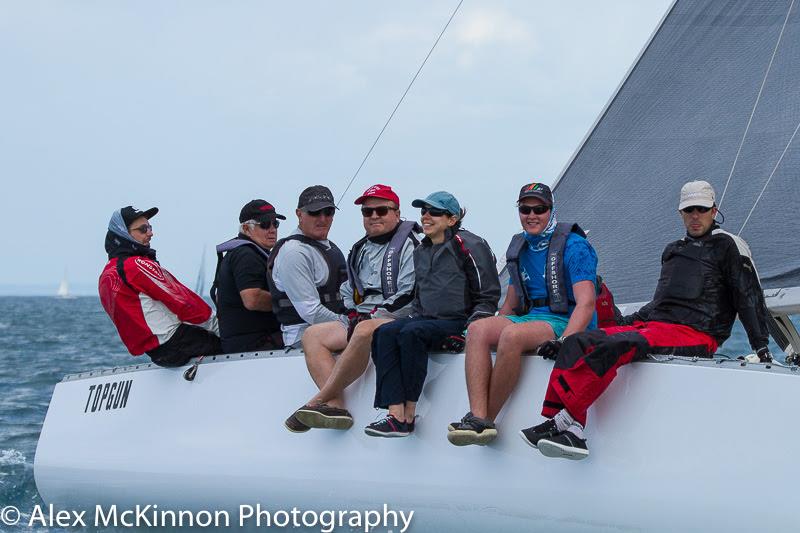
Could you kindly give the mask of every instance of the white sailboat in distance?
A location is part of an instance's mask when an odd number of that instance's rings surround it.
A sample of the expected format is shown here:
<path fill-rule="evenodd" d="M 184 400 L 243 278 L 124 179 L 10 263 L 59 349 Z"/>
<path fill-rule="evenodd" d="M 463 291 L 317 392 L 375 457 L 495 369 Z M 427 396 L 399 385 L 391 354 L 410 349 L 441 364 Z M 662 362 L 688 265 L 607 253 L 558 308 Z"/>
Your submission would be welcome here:
<path fill-rule="evenodd" d="M 60 283 L 56 293 L 56 297 L 60 299 L 73 299 L 76 297 L 71 294 L 69 288 L 69 284 L 66 269 L 64 275 Z"/>

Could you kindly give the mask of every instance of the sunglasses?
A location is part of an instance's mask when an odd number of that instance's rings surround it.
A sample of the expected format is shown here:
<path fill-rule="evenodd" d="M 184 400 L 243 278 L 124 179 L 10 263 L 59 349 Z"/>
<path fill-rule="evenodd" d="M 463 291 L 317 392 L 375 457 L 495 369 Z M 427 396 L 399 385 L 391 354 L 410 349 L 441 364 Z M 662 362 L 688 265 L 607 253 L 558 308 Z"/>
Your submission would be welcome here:
<path fill-rule="evenodd" d="M 259 222 L 258 225 L 261 229 L 267 230 L 273 227 L 278 230 L 280 223 L 280 221 L 276 219 L 272 220 L 270 220 Z"/>
<path fill-rule="evenodd" d="M 433 217 L 452 216 L 448 211 L 437 208 L 431 207 L 421 207 L 420 212 L 421 216 L 428 214 Z"/>
<path fill-rule="evenodd" d="M 326 207 L 320 210 L 312 211 L 307 211 L 308 214 L 313 217 L 318 217 L 322 215 L 329 217 L 333 217 L 335 214 L 335 207 Z"/>
<path fill-rule="evenodd" d="M 532 212 L 537 215 L 541 215 L 551 210 L 551 206 L 547 205 L 536 205 L 532 206 L 526 205 L 519 205 L 518 208 L 519 213 L 523 215 L 528 215 Z"/>
<path fill-rule="evenodd" d="M 137 231 L 143 234 L 147 234 L 149 232 L 153 230 L 153 226 L 148 224 L 143 224 L 140 226 L 135 228 L 131 228 L 132 231 Z"/>
<path fill-rule="evenodd" d="M 361 210 L 363 217 L 369 218 L 375 213 L 380 217 L 386 216 L 390 211 L 396 211 L 396 208 L 388 206 L 380 206 L 376 207 L 362 207 Z"/>
<path fill-rule="evenodd" d="M 700 213 L 706 213 L 712 209 L 711 207 L 699 206 L 690 206 L 681 210 L 683 213 L 690 214 L 694 213 L 696 211 Z"/>

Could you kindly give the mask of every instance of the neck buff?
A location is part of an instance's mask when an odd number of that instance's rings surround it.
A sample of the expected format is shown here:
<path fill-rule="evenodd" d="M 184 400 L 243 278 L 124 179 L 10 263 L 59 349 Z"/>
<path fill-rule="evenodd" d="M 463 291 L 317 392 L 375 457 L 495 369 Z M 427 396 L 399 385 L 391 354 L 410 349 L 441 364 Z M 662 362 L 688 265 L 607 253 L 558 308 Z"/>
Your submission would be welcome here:
<path fill-rule="evenodd" d="M 531 250 L 536 251 L 541 251 L 547 249 L 549 246 L 550 239 L 554 231 L 557 224 L 557 220 L 555 207 L 553 206 L 550 211 L 550 217 L 548 223 L 543 232 L 537 235 L 533 235 L 523 230 L 523 234 Z"/>

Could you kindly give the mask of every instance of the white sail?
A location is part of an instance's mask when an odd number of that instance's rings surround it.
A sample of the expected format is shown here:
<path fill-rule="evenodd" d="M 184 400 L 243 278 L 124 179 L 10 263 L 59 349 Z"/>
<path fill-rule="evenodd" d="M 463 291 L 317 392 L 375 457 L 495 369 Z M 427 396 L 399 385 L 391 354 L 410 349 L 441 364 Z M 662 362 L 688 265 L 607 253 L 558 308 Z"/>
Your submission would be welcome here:
<path fill-rule="evenodd" d="M 66 299 L 71 299 L 75 297 L 70 293 L 68 280 L 66 270 L 57 290 L 56 295 L 57 298 Z"/>

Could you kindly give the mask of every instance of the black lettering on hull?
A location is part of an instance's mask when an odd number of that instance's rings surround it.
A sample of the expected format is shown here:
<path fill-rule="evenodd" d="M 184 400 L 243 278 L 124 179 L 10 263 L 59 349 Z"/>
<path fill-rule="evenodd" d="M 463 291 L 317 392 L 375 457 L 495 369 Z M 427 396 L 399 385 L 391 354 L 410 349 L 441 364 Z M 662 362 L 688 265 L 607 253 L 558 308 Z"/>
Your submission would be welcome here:
<path fill-rule="evenodd" d="M 83 413 L 115 410 L 125 408 L 127 404 L 132 386 L 133 379 L 127 380 L 95 385 L 91 385 L 88 390 L 88 394 L 86 404 Z"/>

